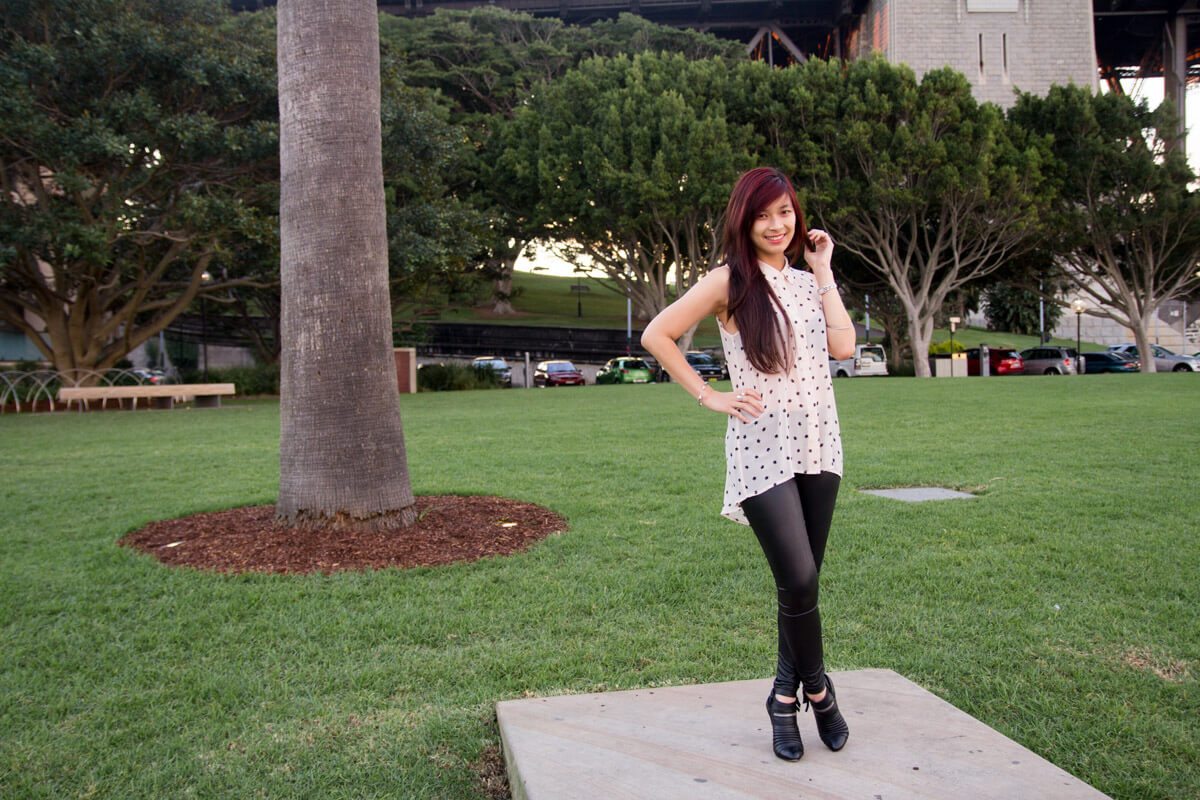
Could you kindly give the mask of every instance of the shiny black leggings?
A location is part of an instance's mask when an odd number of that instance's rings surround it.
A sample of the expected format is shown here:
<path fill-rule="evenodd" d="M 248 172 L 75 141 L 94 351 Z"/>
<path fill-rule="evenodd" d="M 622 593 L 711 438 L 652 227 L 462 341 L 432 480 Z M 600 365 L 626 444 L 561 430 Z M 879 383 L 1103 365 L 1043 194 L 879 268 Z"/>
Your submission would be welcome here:
<path fill-rule="evenodd" d="M 776 582 L 778 599 L 778 657 L 775 693 L 784 696 L 795 696 L 801 684 L 807 693 L 818 696 L 825 686 L 821 624 L 818 606 L 818 580 L 841 477 L 833 473 L 824 472 L 819 474 L 801 474 L 756 496 L 743 500 L 741 506 L 761 545 Z"/>

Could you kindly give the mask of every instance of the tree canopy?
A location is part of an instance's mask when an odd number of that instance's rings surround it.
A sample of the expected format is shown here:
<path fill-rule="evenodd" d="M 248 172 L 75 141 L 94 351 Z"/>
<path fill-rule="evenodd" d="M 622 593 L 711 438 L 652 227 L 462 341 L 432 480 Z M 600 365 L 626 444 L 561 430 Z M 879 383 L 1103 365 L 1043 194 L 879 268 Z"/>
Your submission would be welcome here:
<path fill-rule="evenodd" d="M 927 349 L 935 318 L 947 301 L 1001 282 L 1027 290 L 1036 276 L 1055 288 L 1064 279 L 1092 300 L 1089 313 L 1114 319 L 1141 333 L 1163 302 L 1198 291 L 1194 265 L 1200 258 L 1200 200 L 1182 156 L 1167 149 L 1170 111 L 1068 86 L 1022 97 L 1006 119 L 996 106 L 974 102 L 966 78 L 946 68 L 917 76 L 878 57 L 851 62 L 816 60 L 779 70 L 747 60 L 740 45 L 693 31 L 664 28 L 632 15 L 584 27 L 488 7 L 413 18 L 381 16 L 382 138 L 392 296 L 417 303 L 434 289 L 453 291 L 485 274 L 494 280 L 495 311 L 509 311 L 513 264 L 531 240 L 551 240 L 632 298 L 640 318 L 655 314 L 712 266 L 726 194 L 741 170 L 772 163 L 793 177 L 810 224 L 827 228 L 837 241 L 843 289 L 850 298 L 869 295 L 877 316 L 902 314 L 904 336 L 890 316 L 893 353 L 908 339 L 918 374 L 928 374 Z M 0 37 L 0 318 L 22 330 L 60 368 L 105 368 L 167 325 L 201 294 L 233 304 L 266 359 L 278 352 L 278 337 L 263 336 L 250 315 L 278 316 L 277 140 L 273 12 L 231 15 L 219 0 L 55 3 L 9 0 Z M 989 308 L 1027 328 L 1030 298 L 996 289 Z"/>
<path fill-rule="evenodd" d="M 1079 294 L 1091 299 L 1087 314 L 1111 319 L 1133 330 L 1141 352 L 1149 352 L 1151 322 L 1163 302 L 1188 295 L 1200 285 L 1196 270 L 1200 259 L 1200 195 L 1189 186 L 1196 179 L 1179 149 L 1167 146 L 1177 135 L 1173 109 L 1166 104 L 1153 111 L 1145 104 L 1117 94 L 1095 94 L 1076 86 L 1053 87 L 1045 98 L 1024 93 L 1009 114 L 1017 125 L 1051 137 L 1054 168 L 1050 176 L 1058 194 L 1047 244 L 1062 272 Z M 1153 358 L 1142 358 L 1143 371 L 1155 370 Z"/>
<path fill-rule="evenodd" d="M 948 68 L 929 72 L 918 82 L 909 67 L 893 65 L 878 57 L 847 63 L 813 60 L 784 74 L 797 84 L 794 117 L 813 142 L 794 159 L 808 181 L 812 216 L 887 284 L 904 308 L 916 375 L 929 376 L 928 352 L 935 316 L 949 295 L 1000 269 L 1007 262 L 1033 247 L 1040 215 L 1048 201 L 1041 174 L 1049 155 L 1045 142 L 1011 127 L 997 106 L 975 102 L 966 78 Z"/>
<path fill-rule="evenodd" d="M 680 55 L 642 53 L 634 56 L 600 57 L 587 60 L 552 83 L 542 86 L 516 116 L 505 155 L 519 181 L 537 188 L 529 192 L 539 197 L 537 216 L 559 241 L 571 242 L 632 298 L 638 317 L 652 317 L 709 268 L 716 251 L 719 219 L 738 174 L 753 166 L 757 136 L 750 126 L 729 121 L 725 108 L 728 93 L 738 84 L 729 79 L 739 68 L 719 58 L 691 61 Z"/>
<path fill-rule="evenodd" d="M 536 187 L 520 179 L 511 156 L 504 151 L 519 139 L 501 134 L 516 111 L 531 100 L 539 83 L 554 83 L 568 71 L 590 57 L 665 51 L 691 59 L 704 59 L 718 54 L 735 59 L 743 53 L 739 44 L 696 31 L 663 27 L 632 14 L 587 26 L 569 26 L 554 18 L 539 18 L 488 6 L 465 11 L 438 10 L 432 15 L 419 18 L 381 17 L 381 36 L 386 52 L 397 60 L 408 84 L 438 90 L 450 105 L 452 122 L 467 126 L 474 143 L 474 158 L 463 161 L 448 181 L 486 217 L 488 224 L 479 257 L 494 282 L 495 313 L 510 313 L 511 276 L 516 259 L 531 240 L 553 235 L 538 212 Z"/>
<path fill-rule="evenodd" d="M 263 15 L 231 15 L 219 0 L 183 0 L 169 4 L 146 0 L 49 3 L 6 2 L 0 50 L 0 237 L 0 317 L 24 332 L 58 369 L 105 369 L 169 324 L 201 291 L 218 292 L 247 278 L 212 269 L 213 280 L 206 285 L 201 276 L 222 258 L 224 238 L 236 234 L 253 240 L 273 235 L 274 222 L 261 216 L 253 198 L 276 174 L 277 129 L 270 25 Z"/>

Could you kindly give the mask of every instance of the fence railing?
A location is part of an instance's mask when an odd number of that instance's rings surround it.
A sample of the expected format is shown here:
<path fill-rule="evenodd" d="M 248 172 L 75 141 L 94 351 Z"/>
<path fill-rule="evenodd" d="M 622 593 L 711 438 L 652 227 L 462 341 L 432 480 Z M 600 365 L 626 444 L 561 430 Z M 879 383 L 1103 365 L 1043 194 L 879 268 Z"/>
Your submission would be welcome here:
<path fill-rule="evenodd" d="M 43 369 L 29 371 L 13 370 L 0 370 L 0 414 L 13 409 L 17 412 L 38 410 L 40 404 L 44 404 L 45 411 L 56 411 L 58 390 L 63 387 L 140 385 L 179 382 L 179 375 L 173 368 L 164 372 L 135 368 L 125 368 L 102 371 L 86 369 L 77 369 L 62 371 Z"/>

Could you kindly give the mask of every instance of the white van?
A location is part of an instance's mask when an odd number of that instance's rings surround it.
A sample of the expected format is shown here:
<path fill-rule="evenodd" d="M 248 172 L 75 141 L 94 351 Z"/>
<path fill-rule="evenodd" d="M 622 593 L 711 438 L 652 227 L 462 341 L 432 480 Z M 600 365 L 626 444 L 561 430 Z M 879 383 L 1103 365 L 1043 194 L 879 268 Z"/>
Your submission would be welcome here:
<path fill-rule="evenodd" d="M 881 345 L 873 344 L 856 344 L 854 357 L 842 360 L 835 360 L 830 357 L 830 369 L 832 377 L 881 376 L 888 375 L 886 356 L 884 349 Z"/>

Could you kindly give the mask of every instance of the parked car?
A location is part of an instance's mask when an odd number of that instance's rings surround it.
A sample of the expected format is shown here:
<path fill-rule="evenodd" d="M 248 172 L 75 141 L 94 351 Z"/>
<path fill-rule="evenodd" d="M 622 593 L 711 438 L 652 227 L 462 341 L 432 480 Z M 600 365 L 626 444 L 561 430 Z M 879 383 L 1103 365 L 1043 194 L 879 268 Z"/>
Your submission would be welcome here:
<path fill-rule="evenodd" d="M 722 363 L 710 354 L 699 351 L 690 351 L 685 354 L 686 361 L 704 380 L 719 380 L 728 378 L 728 371 Z"/>
<path fill-rule="evenodd" d="M 857 344 L 855 348 L 855 355 L 851 358 L 840 360 L 836 360 L 830 357 L 830 369 L 832 377 L 879 376 L 888 376 L 888 371 L 885 351 L 881 345 L 863 344 Z"/>
<path fill-rule="evenodd" d="M 472 365 L 477 371 L 488 370 L 494 373 L 499 383 L 505 387 L 511 388 L 512 384 L 512 375 L 511 368 L 504 358 L 492 356 L 482 356 L 474 359 Z"/>
<path fill-rule="evenodd" d="M 1200 359 L 1192 356 L 1178 355 L 1167 349 L 1158 345 L 1151 345 L 1153 356 L 1155 360 L 1156 371 L 1162 372 L 1173 371 L 1200 371 Z M 1140 359 L 1137 344 L 1127 343 L 1123 344 L 1110 346 L 1107 350 L 1125 353 L 1131 357 Z"/>
<path fill-rule="evenodd" d="M 571 385 L 584 385 L 585 381 L 582 373 L 572 362 L 561 360 L 544 361 L 537 364 L 534 373 L 534 385 L 540 387 Z"/>
<path fill-rule="evenodd" d="M 1025 374 L 1025 366 L 1022 358 L 1016 351 L 1004 348 L 989 348 L 989 369 L 990 375 L 1006 375 Z M 980 376 L 980 348 L 971 348 L 966 350 L 969 376 Z"/>
<path fill-rule="evenodd" d="M 610 360 L 601 367 L 596 376 L 596 384 L 613 383 L 648 383 L 653 382 L 651 370 L 645 361 L 636 357 L 617 357 Z"/>
<path fill-rule="evenodd" d="M 1127 354 L 1115 351 L 1106 351 L 1104 352 L 1091 352 L 1083 354 L 1085 374 L 1132 372 L 1140 372 L 1140 362 Z"/>
<path fill-rule="evenodd" d="M 1054 346 L 1040 346 L 1021 351 L 1020 356 L 1024 363 L 1025 374 L 1059 375 L 1066 374 L 1078 374 L 1078 355 L 1074 348 Z"/>
<path fill-rule="evenodd" d="M 159 385 L 166 382 L 166 375 L 164 371 L 159 369 L 139 368 L 135 368 L 131 372 L 140 379 L 145 384 Z"/>

